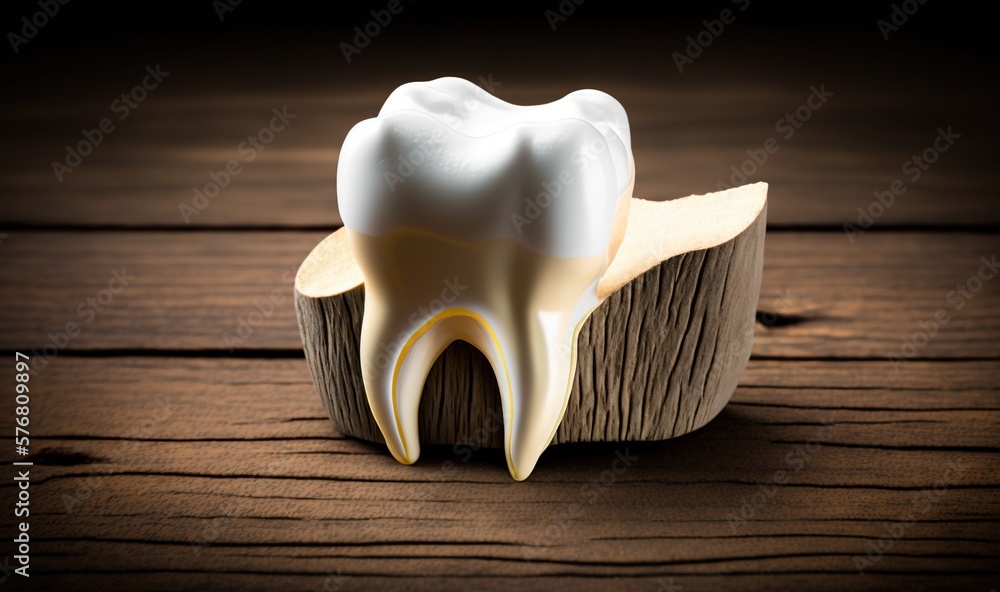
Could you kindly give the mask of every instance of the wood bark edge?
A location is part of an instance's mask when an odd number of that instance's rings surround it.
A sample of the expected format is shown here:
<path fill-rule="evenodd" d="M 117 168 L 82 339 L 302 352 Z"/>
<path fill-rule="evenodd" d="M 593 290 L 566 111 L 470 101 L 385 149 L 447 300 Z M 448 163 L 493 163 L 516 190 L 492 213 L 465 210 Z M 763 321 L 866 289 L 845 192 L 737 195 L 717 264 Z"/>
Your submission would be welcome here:
<path fill-rule="evenodd" d="M 732 238 L 715 245 L 670 256 L 625 282 L 619 270 L 618 286 L 586 321 L 579 335 L 577 368 L 568 408 L 552 443 L 659 440 L 680 436 L 707 424 L 728 402 L 750 355 L 761 279 L 766 218 L 766 200 L 750 223 Z M 368 406 L 362 379 L 359 346 L 365 294 L 361 283 L 339 293 L 321 294 L 326 287 L 307 286 L 296 278 L 295 303 L 306 359 L 315 385 L 337 432 L 373 442 L 385 442 Z M 504 429 L 499 393 L 491 366 L 469 343 L 455 342 L 441 355 L 427 376 L 420 406 L 420 439 L 424 445 L 463 444 L 502 449 Z M 345 255 L 336 251 L 308 257 L 298 275 L 322 273 L 324 266 L 343 276 L 357 273 L 342 261 L 325 261 Z M 673 228 L 679 235 L 686 231 L 679 225 Z"/>

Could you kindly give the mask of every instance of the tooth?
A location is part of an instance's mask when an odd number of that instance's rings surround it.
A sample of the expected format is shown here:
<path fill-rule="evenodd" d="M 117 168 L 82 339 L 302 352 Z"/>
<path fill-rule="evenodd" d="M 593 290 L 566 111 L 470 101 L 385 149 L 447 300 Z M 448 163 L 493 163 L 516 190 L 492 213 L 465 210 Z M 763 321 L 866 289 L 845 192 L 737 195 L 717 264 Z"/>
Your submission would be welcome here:
<path fill-rule="evenodd" d="M 526 479 L 553 437 L 565 410 L 575 371 L 578 330 L 599 302 L 597 286 L 623 239 L 634 176 L 628 122 L 624 110 L 612 97 L 594 90 L 578 91 L 550 104 L 526 107 L 507 104 L 462 79 L 448 78 L 404 85 L 391 94 L 377 117 L 357 124 L 345 139 L 338 167 L 338 201 L 352 251 L 365 279 L 365 305 L 360 351 L 365 389 L 371 409 L 394 457 L 404 464 L 415 462 L 420 452 L 417 416 L 424 381 L 435 360 L 453 340 L 464 340 L 479 349 L 491 363 L 500 389 L 505 425 L 505 450 L 509 470 L 516 480 Z"/>

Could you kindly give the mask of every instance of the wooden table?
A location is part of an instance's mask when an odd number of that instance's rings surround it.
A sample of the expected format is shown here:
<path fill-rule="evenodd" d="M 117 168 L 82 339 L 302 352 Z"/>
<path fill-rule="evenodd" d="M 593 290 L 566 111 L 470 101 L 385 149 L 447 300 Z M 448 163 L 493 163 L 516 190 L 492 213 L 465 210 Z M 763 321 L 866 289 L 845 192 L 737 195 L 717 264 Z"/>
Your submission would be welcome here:
<path fill-rule="evenodd" d="M 987 592 L 1000 585 L 1000 281 L 975 279 L 1000 249 L 995 101 L 973 74 L 989 67 L 972 57 L 941 55 L 878 37 L 777 38 L 761 47 L 732 30 L 680 74 L 670 56 L 693 30 L 600 29 L 601 49 L 586 26 L 523 33 L 520 52 L 502 52 L 502 34 L 458 52 L 439 37 L 400 27 L 345 65 L 335 39 L 287 38 L 269 44 L 218 45 L 196 37 L 182 47 L 136 42 L 129 56 L 103 62 L 116 48 L 21 61 L 9 70 L 20 86 L 3 111 L 0 342 L 10 361 L 0 367 L 0 384 L 14 385 L 14 352 L 35 350 L 31 388 L 31 590 L 597 590 L 960 589 Z M 770 182 L 769 226 L 754 353 L 730 404 L 709 426 L 674 441 L 553 447 L 526 483 L 510 479 L 499 452 L 464 448 L 426 451 L 416 466 L 401 466 L 380 448 L 334 433 L 306 370 L 290 296 L 293 271 L 314 245 L 338 225 L 334 187 L 339 144 L 352 124 L 374 114 L 388 92 L 399 83 L 448 73 L 492 83 L 500 97 L 517 102 L 549 101 L 577 87 L 594 86 L 617 96 L 630 113 L 638 175 L 636 196 L 661 199 L 714 190 L 773 136 L 780 147 L 747 178 Z M 109 102 L 141 81 L 145 66 L 159 63 L 170 74 L 60 183 L 50 164 L 111 113 Z M 237 147 L 285 105 L 295 117 L 251 163 Z M 242 166 L 225 188 L 186 222 L 181 210 L 233 158 Z M 915 181 L 903 166 L 950 126 L 960 135 Z M 880 210 L 873 192 L 890 190 L 897 179 L 907 187 L 863 234 L 848 236 L 843 225 Z M 805 105 L 814 87 L 833 93 L 786 137 L 775 122 Z M 14 403 L 5 396 L 0 425 L 12 426 Z M 13 504 L 15 482 L 3 478 L 4 504 Z M 6 537 L 15 527 L 6 508 L 0 522 Z M 620 456 L 629 459 L 626 471 L 610 470 Z"/>

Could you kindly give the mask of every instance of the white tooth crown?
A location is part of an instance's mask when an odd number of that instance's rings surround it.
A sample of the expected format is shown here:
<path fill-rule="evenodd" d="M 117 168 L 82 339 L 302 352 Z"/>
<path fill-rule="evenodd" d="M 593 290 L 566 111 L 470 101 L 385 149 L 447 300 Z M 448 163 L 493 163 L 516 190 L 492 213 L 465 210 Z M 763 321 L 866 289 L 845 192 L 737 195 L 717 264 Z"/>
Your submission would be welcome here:
<path fill-rule="evenodd" d="M 600 302 L 596 288 L 622 240 L 634 176 L 627 118 L 621 105 L 607 94 L 591 90 L 578 91 L 550 104 L 526 107 L 507 104 L 461 78 L 444 78 L 429 82 L 405 84 L 390 95 L 377 118 L 359 122 L 346 137 L 338 166 L 338 201 L 353 253 L 364 276 L 366 300 L 360 351 L 366 392 L 373 413 L 394 456 L 408 465 L 418 457 L 417 413 L 424 380 L 437 357 L 453 340 L 467 340 L 488 358 L 497 377 L 504 412 L 506 457 L 513 477 L 525 479 L 559 426 L 572 385 L 578 328 Z"/>

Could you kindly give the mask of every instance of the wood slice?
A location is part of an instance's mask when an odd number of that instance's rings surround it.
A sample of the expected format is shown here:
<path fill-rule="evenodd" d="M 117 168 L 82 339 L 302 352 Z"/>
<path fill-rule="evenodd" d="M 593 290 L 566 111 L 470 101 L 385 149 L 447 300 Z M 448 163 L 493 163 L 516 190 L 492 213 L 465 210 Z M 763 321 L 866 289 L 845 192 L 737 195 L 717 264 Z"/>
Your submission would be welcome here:
<path fill-rule="evenodd" d="M 731 190 L 664 202 L 645 202 L 633 198 L 625 241 L 599 288 L 607 297 L 583 325 L 578 342 L 578 363 L 568 407 L 552 443 L 607 441 L 662 440 L 686 434 L 706 424 L 726 406 L 750 357 L 761 280 L 766 219 L 766 184 L 760 183 Z M 363 384 L 359 348 L 364 305 L 364 285 L 341 230 L 324 240 L 303 263 L 296 278 L 295 303 L 305 354 L 317 390 L 338 432 L 374 442 L 385 442 L 370 410 Z M 502 449 L 504 430 L 499 392 L 492 368 L 482 354 L 466 342 L 455 342 L 439 357 L 427 376 L 420 406 L 420 440 L 425 445 L 468 444 Z"/>

